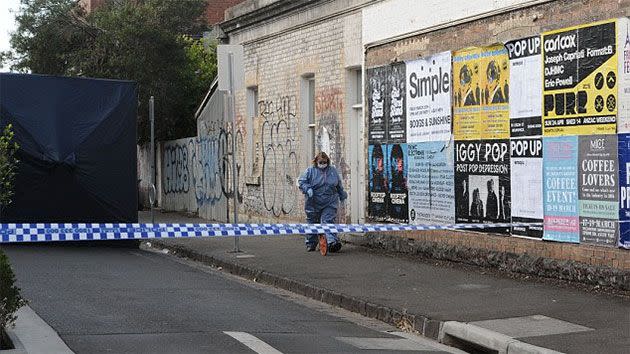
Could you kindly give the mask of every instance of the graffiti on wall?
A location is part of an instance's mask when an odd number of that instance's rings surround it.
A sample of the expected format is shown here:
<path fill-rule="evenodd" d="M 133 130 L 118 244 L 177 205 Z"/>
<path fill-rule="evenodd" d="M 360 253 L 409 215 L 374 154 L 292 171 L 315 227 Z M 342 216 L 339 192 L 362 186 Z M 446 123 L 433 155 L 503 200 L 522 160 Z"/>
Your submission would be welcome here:
<path fill-rule="evenodd" d="M 232 162 L 234 154 L 232 150 L 231 131 L 222 129 L 218 136 L 203 136 L 196 139 L 194 148 L 192 151 L 192 164 L 194 189 L 197 202 L 199 206 L 208 205 L 213 205 L 223 197 L 230 199 L 234 197 L 233 171 Z M 242 158 L 237 157 L 236 163 L 237 171 L 237 191 L 238 201 L 242 203 L 243 195 L 243 189 L 241 181 L 242 162 Z M 243 143 L 242 135 L 237 130 L 237 153 L 242 151 Z"/>
<path fill-rule="evenodd" d="M 343 112 L 343 100 L 342 91 L 338 88 L 325 88 L 317 92 L 315 99 L 315 112 L 318 119 L 316 139 L 316 145 L 319 151 L 326 152 L 334 163 L 338 168 L 343 177 L 347 171 L 347 166 L 345 161 L 344 146 L 342 138 L 343 134 L 343 127 L 339 118 Z"/>
<path fill-rule="evenodd" d="M 261 186 L 264 208 L 276 217 L 290 213 L 296 208 L 295 188 L 295 182 L 299 174 L 297 150 L 298 146 L 296 139 L 299 134 L 296 117 L 296 96 L 282 96 L 277 100 L 263 100 L 258 102 L 260 134 L 262 161 Z"/>
<path fill-rule="evenodd" d="M 186 145 L 172 144 L 164 147 L 163 158 L 163 181 L 162 185 L 164 194 L 171 194 L 188 193 L 190 187 L 189 174 L 188 148 Z"/>
<path fill-rule="evenodd" d="M 315 98 L 315 112 L 318 116 L 325 113 L 332 112 L 343 112 L 343 98 L 342 91 L 338 88 L 323 88 L 325 89 L 319 90 Z"/>
<path fill-rule="evenodd" d="M 233 154 L 231 130 L 220 128 L 213 134 L 166 143 L 163 149 L 162 168 L 162 187 L 164 195 L 183 195 L 193 192 L 198 206 L 213 205 L 223 198 L 234 198 L 232 163 Z M 241 133 L 237 130 L 237 151 L 242 151 L 243 141 Z M 237 183 L 238 199 L 242 203 L 243 193 L 242 183 Z M 242 164 L 242 158 L 237 158 L 237 178 L 241 176 Z"/>

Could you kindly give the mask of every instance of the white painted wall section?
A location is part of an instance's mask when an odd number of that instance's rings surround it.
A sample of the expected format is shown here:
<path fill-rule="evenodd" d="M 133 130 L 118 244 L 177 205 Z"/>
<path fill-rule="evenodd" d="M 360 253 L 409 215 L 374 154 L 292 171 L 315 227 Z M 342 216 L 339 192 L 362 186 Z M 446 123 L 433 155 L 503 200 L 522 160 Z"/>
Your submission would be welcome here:
<path fill-rule="evenodd" d="M 362 37 L 364 46 L 390 39 L 402 37 L 424 30 L 469 18 L 481 17 L 485 14 L 490 15 L 499 11 L 525 7 L 554 0 L 468 0 L 464 1 L 450 0 L 388 0 L 376 4 L 363 10 L 363 23 L 362 27 L 363 33 Z"/>

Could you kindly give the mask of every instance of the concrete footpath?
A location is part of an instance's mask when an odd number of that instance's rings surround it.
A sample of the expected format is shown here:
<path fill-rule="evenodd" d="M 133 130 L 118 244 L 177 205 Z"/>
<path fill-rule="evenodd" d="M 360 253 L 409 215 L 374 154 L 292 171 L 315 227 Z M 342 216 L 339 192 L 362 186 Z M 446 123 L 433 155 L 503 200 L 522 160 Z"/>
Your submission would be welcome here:
<path fill-rule="evenodd" d="M 609 294 L 606 290 L 597 292 L 550 281 L 517 278 L 480 268 L 387 254 L 346 243 L 341 252 L 323 257 L 317 252 L 306 253 L 302 237 L 297 236 L 240 237 L 241 253 L 232 253 L 235 241 L 231 238 L 213 238 L 150 240 L 150 247 L 169 249 L 177 255 L 206 263 L 246 278 L 289 290 L 309 297 L 396 325 L 404 330 L 413 331 L 454 346 L 469 350 L 491 348 L 500 353 L 545 353 L 544 348 L 554 351 L 569 353 L 627 353 L 630 346 L 630 298 L 625 294 Z M 155 222 L 180 222 L 193 223 L 206 221 L 180 215 L 157 212 Z M 140 222 L 150 221 L 149 214 L 144 212 L 140 214 Z"/>

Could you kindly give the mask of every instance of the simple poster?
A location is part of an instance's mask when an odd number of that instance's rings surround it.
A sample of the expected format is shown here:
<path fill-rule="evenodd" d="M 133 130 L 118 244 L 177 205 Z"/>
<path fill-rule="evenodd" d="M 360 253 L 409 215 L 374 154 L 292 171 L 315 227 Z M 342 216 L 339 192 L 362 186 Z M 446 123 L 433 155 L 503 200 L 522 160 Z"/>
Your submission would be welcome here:
<path fill-rule="evenodd" d="M 406 66 L 404 62 L 394 64 L 390 67 L 387 87 L 388 97 L 386 101 L 389 105 L 387 120 L 387 131 L 388 143 L 406 143 L 406 92 L 405 88 L 406 76 Z"/>
<path fill-rule="evenodd" d="M 388 94 L 386 89 L 389 76 L 389 66 L 367 69 L 367 91 L 366 95 L 367 99 L 368 131 L 368 139 L 370 143 L 382 143 L 386 141 L 387 125 L 387 114 L 388 106 L 386 96 Z"/>
<path fill-rule="evenodd" d="M 542 124 L 541 120 L 542 110 L 541 106 L 542 102 L 540 88 L 542 84 L 542 79 L 540 75 L 536 75 L 541 69 L 542 65 L 541 48 L 541 40 L 540 36 L 535 36 L 507 42 L 505 46 L 508 51 L 510 62 L 510 68 L 509 93 L 514 97 L 518 98 L 511 101 L 509 106 L 510 128 L 510 137 L 517 137 L 542 136 Z"/>
<path fill-rule="evenodd" d="M 386 151 L 387 147 L 384 145 L 374 144 L 368 146 L 369 174 L 369 189 L 368 204 L 369 216 L 372 220 L 379 221 L 384 221 L 387 217 L 387 209 L 389 194 L 389 187 L 387 179 L 387 166 Z"/>
<path fill-rule="evenodd" d="M 409 176 L 408 180 L 409 190 L 409 223 L 414 224 L 451 224 L 455 222 L 454 180 L 453 149 L 453 140 L 437 141 L 408 144 L 409 168 Z"/>
<path fill-rule="evenodd" d="M 616 133 L 618 75 L 617 71 L 618 61 L 616 42 L 616 20 L 609 20 L 543 33 L 543 130 L 545 136 L 584 135 Z"/>
<path fill-rule="evenodd" d="M 618 134 L 618 150 L 619 172 L 620 195 L 619 198 L 620 202 L 619 207 L 619 220 L 620 234 L 618 244 L 620 248 L 630 249 L 630 134 Z"/>
<path fill-rule="evenodd" d="M 510 221 L 511 210 L 510 160 L 509 139 L 499 140 L 455 141 L 455 189 L 456 223 L 501 223 Z M 509 233 L 509 228 L 492 230 L 498 232 Z"/>
<path fill-rule="evenodd" d="M 388 221 L 403 223 L 408 223 L 408 197 L 407 174 L 408 171 L 407 144 L 388 144 L 387 149 L 388 154 L 389 188 Z"/>
<path fill-rule="evenodd" d="M 509 122 L 509 57 L 503 43 L 487 47 L 465 49 L 453 53 L 453 75 L 455 79 L 453 86 L 453 130 L 455 140 L 507 139 L 510 135 Z"/>
<path fill-rule="evenodd" d="M 429 141 L 445 141 L 451 139 L 451 52 L 446 52 L 406 63 L 407 77 L 407 143 Z"/>
<path fill-rule="evenodd" d="M 527 225 L 512 226 L 512 235 L 522 237 L 527 237 L 539 239 L 543 238 L 543 186 L 542 182 L 543 174 L 543 145 L 542 138 L 539 137 L 535 138 L 530 138 L 512 139 L 510 142 L 510 147 L 512 206 L 512 223 L 522 223 Z"/>
<path fill-rule="evenodd" d="M 568 136 L 566 137 L 547 137 L 543 139 L 543 153 L 544 157 L 543 166 L 544 230 L 543 240 L 579 243 L 580 239 L 579 229 L 578 192 L 578 174 L 577 170 L 578 158 L 578 136 Z"/>
<path fill-rule="evenodd" d="M 579 136 L 579 143 L 578 166 L 579 176 L 580 232 L 581 242 L 609 246 L 616 246 L 618 234 L 618 157 L 617 134 L 610 135 Z"/>

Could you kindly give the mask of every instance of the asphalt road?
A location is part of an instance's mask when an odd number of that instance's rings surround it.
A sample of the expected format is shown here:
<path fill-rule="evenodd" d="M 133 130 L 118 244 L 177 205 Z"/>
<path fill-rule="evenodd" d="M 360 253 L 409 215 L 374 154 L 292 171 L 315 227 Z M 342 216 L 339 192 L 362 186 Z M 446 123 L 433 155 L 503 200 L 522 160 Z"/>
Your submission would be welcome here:
<path fill-rule="evenodd" d="M 321 353 L 443 353 L 437 343 L 417 337 L 408 339 L 384 331 L 396 329 L 322 305 L 255 284 L 251 284 L 214 270 L 165 255 L 131 248 L 81 247 L 66 245 L 7 245 L 2 247 L 10 258 L 23 294 L 37 314 L 56 330 L 69 347 L 77 353 Z"/>

